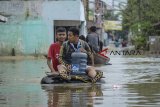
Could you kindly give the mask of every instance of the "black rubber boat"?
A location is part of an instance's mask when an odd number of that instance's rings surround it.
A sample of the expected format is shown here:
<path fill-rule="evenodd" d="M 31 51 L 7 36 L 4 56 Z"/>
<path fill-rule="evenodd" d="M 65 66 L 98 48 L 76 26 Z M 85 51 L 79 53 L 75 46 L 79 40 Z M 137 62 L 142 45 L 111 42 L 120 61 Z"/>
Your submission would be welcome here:
<path fill-rule="evenodd" d="M 57 76 L 52 75 L 48 75 L 44 77 L 43 77 L 41 81 L 41 84 L 56 84 L 71 83 L 91 83 L 91 81 L 89 77 L 85 75 L 71 75 L 71 80 L 67 81 L 62 79 L 59 75 Z M 101 79 L 96 82 L 99 83 L 105 83 L 104 78 L 103 80 L 104 77 L 101 78 Z"/>

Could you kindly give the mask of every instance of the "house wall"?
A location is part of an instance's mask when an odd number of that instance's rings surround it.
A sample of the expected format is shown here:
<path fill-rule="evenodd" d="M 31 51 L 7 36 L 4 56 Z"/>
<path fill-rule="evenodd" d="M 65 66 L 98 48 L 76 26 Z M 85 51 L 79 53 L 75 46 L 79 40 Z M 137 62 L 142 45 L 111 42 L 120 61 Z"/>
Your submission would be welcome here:
<path fill-rule="evenodd" d="M 61 1 L 62 0 L 56 1 L 45 1 L 41 0 L 43 1 L 0 1 L 0 13 L 1 13 L 8 18 L 7 22 L 4 23 L 0 22 L 0 55 L 11 55 L 14 48 L 16 55 L 19 54 L 27 55 L 32 54 L 46 54 L 50 45 L 54 40 L 54 20 L 79 20 L 84 22 L 85 21 L 84 15 L 83 17 L 84 11 L 83 6 L 80 0 L 76 0 L 72 1 L 71 0 Z M 85 24 L 83 23 L 81 26 L 82 30 L 80 31 L 83 33 L 85 28 Z"/>

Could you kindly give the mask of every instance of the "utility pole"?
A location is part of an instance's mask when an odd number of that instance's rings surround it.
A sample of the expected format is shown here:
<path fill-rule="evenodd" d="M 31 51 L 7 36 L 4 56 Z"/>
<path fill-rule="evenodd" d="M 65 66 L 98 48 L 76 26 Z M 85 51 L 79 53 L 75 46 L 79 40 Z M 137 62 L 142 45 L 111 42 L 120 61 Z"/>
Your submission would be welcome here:
<path fill-rule="evenodd" d="M 114 0 L 112 0 L 112 7 L 114 10 Z"/>
<path fill-rule="evenodd" d="M 112 0 L 112 20 L 114 17 L 114 0 Z"/>
<path fill-rule="evenodd" d="M 105 5 L 106 5 L 104 1 L 100 0 L 95 0 L 95 24 L 98 29 L 97 28 L 97 32 L 100 36 L 99 35 L 101 41 L 102 40 L 103 40 L 104 26 L 104 13 Z"/>
<path fill-rule="evenodd" d="M 89 20 L 89 0 L 86 0 L 86 15 L 87 13 L 86 17 L 87 23 Z"/>

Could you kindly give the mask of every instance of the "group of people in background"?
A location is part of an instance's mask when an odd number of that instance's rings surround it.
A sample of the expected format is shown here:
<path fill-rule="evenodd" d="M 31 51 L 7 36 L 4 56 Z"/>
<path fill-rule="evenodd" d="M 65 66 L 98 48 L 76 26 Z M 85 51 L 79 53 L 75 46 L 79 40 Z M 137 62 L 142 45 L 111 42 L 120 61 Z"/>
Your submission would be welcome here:
<path fill-rule="evenodd" d="M 119 47 L 121 45 L 123 47 L 127 47 L 128 42 L 127 42 L 126 38 L 121 39 L 123 38 L 118 34 L 120 33 L 114 33 L 110 31 L 106 31 L 108 32 L 104 32 L 103 35 L 103 40 L 104 46 L 108 46 L 111 42 L 114 43 L 115 47 Z M 123 36 L 125 36 L 124 34 Z"/>

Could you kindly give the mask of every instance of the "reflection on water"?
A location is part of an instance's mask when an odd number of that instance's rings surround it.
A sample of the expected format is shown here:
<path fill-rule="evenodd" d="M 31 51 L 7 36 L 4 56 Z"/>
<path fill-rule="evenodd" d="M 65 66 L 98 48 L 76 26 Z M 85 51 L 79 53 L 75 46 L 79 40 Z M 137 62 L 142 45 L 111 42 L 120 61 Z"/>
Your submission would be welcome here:
<path fill-rule="evenodd" d="M 132 81 L 129 81 L 127 85 L 128 93 L 130 95 L 127 95 L 128 99 L 128 104 L 131 105 L 136 106 L 140 105 L 144 107 L 148 106 L 151 107 L 159 107 L 160 105 L 160 69 L 159 67 L 160 63 L 160 59 L 158 58 L 140 58 L 136 60 L 129 63 L 128 64 L 128 68 L 126 72 L 128 72 L 132 77 Z"/>
<path fill-rule="evenodd" d="M 97 104 L 102 104 L 102 98 L 103 94 L 101 90 L 101 85 L 93 85 L 87 84 L 89 85 L 83 84 L 73 84 L 71 85 L 61 85 L 57 86 L 49 85 L 42 85 L 42 89 L 46 91 L 48 96 L 48 107 L 93 107 L 94 103 L 94 98 L 96 97 Z M 99 98 L 101 99 L 98 99 Z"/>
<path fill-rule="evenodd" d="M 127 102 L 131 105 L 149 105 L 155 107 L 156 104 L 157 106 L 158 107 L 159 104 L 160 106 L 160 83 L 151 83 L 153 84 L 147 83 L 141 83 L 139 84 L 128 84 L 129 93 L 134 94 L 132 93 L 136 94 L 136 96 L 134 95 L 133 97 L 133 95 L 129 97 L 128 98 L 129 102 Z"/>
<path fill-rule="evenodd" d="M 12 60 L 7 60 L 5 61 L 0 61 L 0 102 L 0 107 L 44 107 L 45 105 L 45 103 L 44 98 L 45 98 L 44 94 L 41 89 L 39 82 L 44 74 L 45 70 L 45 61 L 43 60 L 18 60 L 20 61 Z"/>
<path fill-rule="evenodd" d="M 99 66 L 97 69 L 102 70 L 104 73 L 105 78 L 104 79 L 106 83 L 104 84 L 94 84 L 96 85 L 90 84 L 70 84 L 48 85 L 40 85 L 41 78 L 45 77 L 45 72 L 49 70 L 46 64 L 46 60 L 42 59 L 36 60 L 6 60 L 0 61 L 0 107 L 94 107 L 139 107 L 159 107 L 160 105 L 160 58 L 129 58 L 123 57 L 117 56 L 119 57 L 111 57 L 111 61 L 112 65 Z"/>

